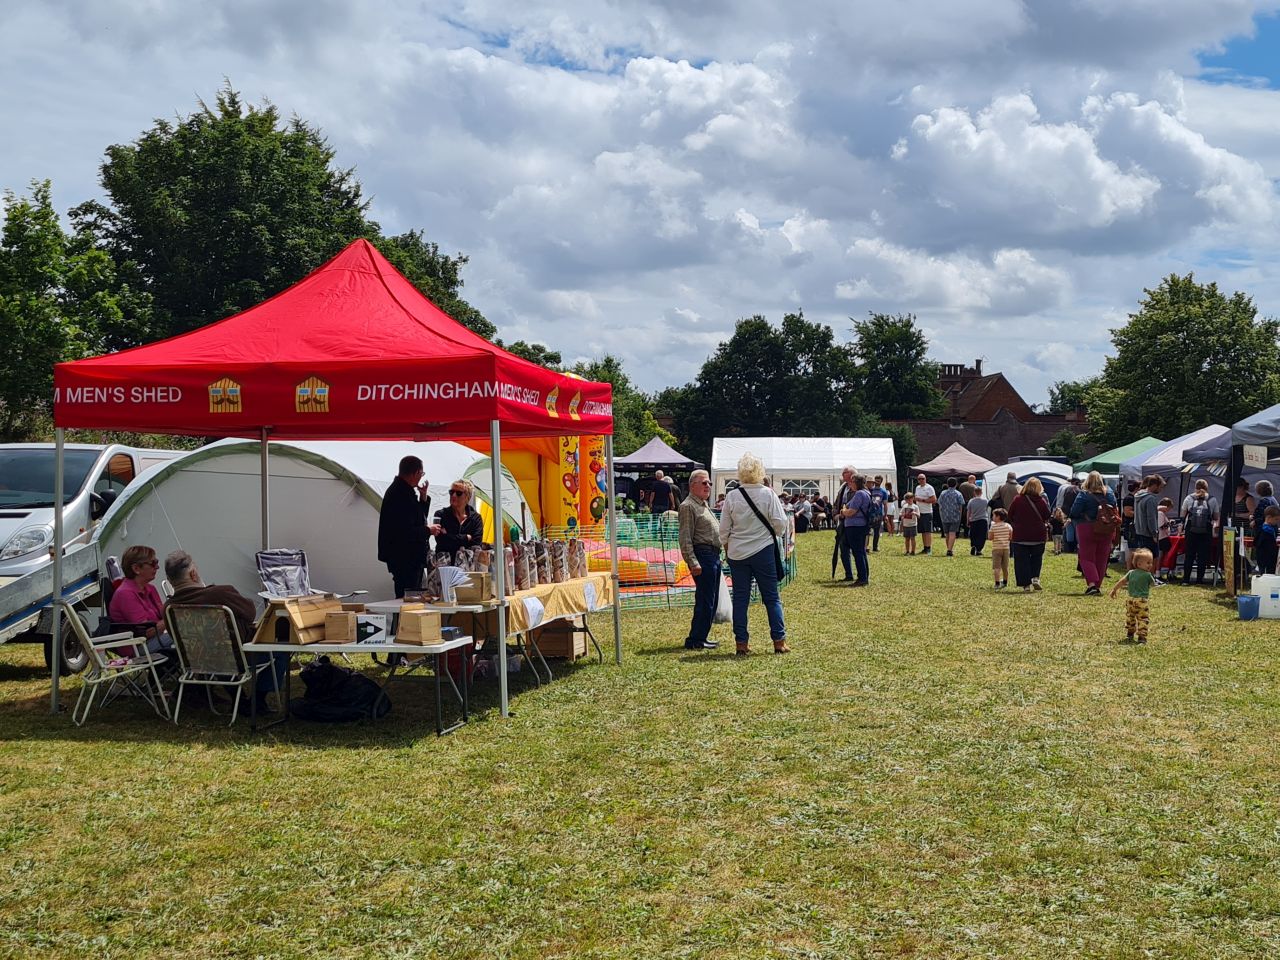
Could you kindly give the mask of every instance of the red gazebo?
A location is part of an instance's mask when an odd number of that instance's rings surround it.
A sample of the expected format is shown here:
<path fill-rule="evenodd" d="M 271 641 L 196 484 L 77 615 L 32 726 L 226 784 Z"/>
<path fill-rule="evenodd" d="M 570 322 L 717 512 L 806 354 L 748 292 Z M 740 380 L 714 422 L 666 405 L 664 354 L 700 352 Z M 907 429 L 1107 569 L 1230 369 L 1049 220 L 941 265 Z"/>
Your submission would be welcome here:
<path fill-rule="evenodd" d="M 292 287 L 247 311 L 183 335 L 116 353 L 57 365 L 54 374 L 54 418 L 58 455 L 55 537 L 55 596 L 61 595 L 62 502 L 62 442 L 66 428 L 114 429 L 163 434 L 254 438 L 262 441 L 263 472 L 262 517 L 264 550 L 271 545 L 266 463 L 269 439 L 489 439 L 494 473 L 495 515 L 501 517 L 500 436 L 605 435 L 610 490 L 613 486 L 612 409 L 611 386 L 556 372 L 511 354 L 464 327 L 431 303 L 366 240 L 358 240 Z M 501 658 L 501 713 L 507 714 L 506 660 Z M 614 604 L 615 656 L 621 658 L 619 607 Z M 57 710 L 60 655 L 54 655 L 53 707 Z M 501 596 L 506 568 L 497 563 L 495 580 Z M 499 634 L 505 636 L 505 610 L 498 606 Z M 613 498 L 609 498 L 610 527 L 613 531 Z M 615 542 L 613 576 L 617 587 Z M 55 645 L 61 633 L 54 623 Z"/>

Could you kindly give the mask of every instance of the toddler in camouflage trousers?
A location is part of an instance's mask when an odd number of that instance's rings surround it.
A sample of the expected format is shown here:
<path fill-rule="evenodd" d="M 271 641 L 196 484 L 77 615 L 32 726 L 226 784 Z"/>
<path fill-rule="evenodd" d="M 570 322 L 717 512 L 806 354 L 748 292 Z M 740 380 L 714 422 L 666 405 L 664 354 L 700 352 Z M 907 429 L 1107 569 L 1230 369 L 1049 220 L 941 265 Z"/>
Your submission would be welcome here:
<path fill-rule="evenodd" d="M 1138 549 L 1132 555 L 1134 566 L 1112 589 L 1110 595 L 1113 599 L 1120 589 L 1127 586 L 1128 594 L 1126 605 L 1126 638 L 1123 643 L 1146 643 L 1148 639 L 1149 619 L 1149 599 L 1151 587 L 1155 581 L 1154 573 L 1155 565 L 1154 555 L 1147 549 Z"/>

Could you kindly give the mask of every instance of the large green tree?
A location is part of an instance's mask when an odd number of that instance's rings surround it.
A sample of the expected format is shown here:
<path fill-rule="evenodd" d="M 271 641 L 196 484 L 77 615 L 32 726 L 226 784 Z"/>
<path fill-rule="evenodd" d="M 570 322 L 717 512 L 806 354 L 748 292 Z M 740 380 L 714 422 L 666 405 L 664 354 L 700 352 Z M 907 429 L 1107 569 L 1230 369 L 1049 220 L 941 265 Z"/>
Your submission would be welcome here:
<path fill-rule="evenodd" d="M 856 364 L 848 348 L 835 342 L 832 329 L 795 314 L 786 315 L 778 328 L 759 315 L 739 320 L 733 333 L 704 364 L 694 384 L 678 395 L 666 394 L 666 400 L 679 399 L 679 410 L 674 410 L 677 432 L 689 448 L 681 451 L 696 460 L 708 461 L 714 437 L 759 435 L 854 436 L 861 412 Z"/>
<path fill-rule="evenodd" d="M 863 401 L 867 409 L 883 419 L 932 419 L 943 414 L 944 399 L 937 387 L 938 364 L 927 359 L 928 342 L 916 325 L 916 317 L 912 314 L 871 313 L 866 321 L 854 321 L 855 340 L 852 349 L 858 364 L 858 375 L 862 385 Z"/>
<path fill-rule="evenodd" d="M 859 437 L 890 438 L 893 442 L 897 470 L 895 478 L 885 478 L 895 480 L 895 491 L 900 495 L 907 490 L 911 465 L 917 462 L 919 450 L 918 442 L 912 429 L 904 424 L 885 423 L 871 414 L 863 414 L 852 434 Z"/>
<path fill-rule="evenodd" d="M 1088 408 L 1088 393 L 1100 384 L 1100 377 L 1096 377 L 1075 381 L 1056 381 L 1049 390 L 1048 414 L 1063 415 L 1073 412 L 1079 408 Z"/>
<path fill-rule="evenodd" d="M 29 197 L 19 197 L 8 191 L 4 194 L 4 223 L 0 246 L 0 342 L 5 343 L 5 360 L 0 366 L 0 440 L 13 441 L 43 434 L 47 428 L 54 364 L 87 355 L 110 346 L 127 329 L 126 310 L 135 316 L 146 315 L 147 301 L 119 281 L 111 258 L 85 233 L 65 233 L 51 202 L 50 182 L 33 182 Z"/>
<path fill-rule="evenodd" d="M 495 343 L 509 352 L 522 358 L 554 370 L 559 370 L 562 363 L 562 354 L 541 343 L 518 340 L 508 344 L 497 338 Z"/>
<path fill-rule="evenodd" d="M 1111 332 L 1115 355 L 1107 359 L 1100 383 L 1086 391 L 1091 427 L 1088 439 L 1104 447 L 1120 445 L 1145 435 L 1172 438 L 1211 423 L 1229 424 L 1280 400 L 1280 321 L 1259 318 L 1253 300 L 1239 291 L 1227 297 L 1214 283 L 1200 284 L 1191 275 L 1169 275 L 1156 289 L 1146 290 L 1138 311 L 1129 315 L 1128 324 Z"/>
<path fill-rule="evenodd" d="M 288 287 L 358 237 L 368 238 L 436 304 L 484 336 L 493 335 L 494 327 L 460 297 L 462 256 L 448 257 L 416 231 L 384 238 L 378 225 L 367 217 L 367 204 L 353 170 L 336 167 L 334 151 L 316 129 L 296 117 L 285 123 L 274 105 L 250 106 L 227 84 L 214 102 L 177 121 L 158 120 L 133 143 L 108 147 L 100 178 L 110 203 L 86 202 L 72 212 L 77 226 L 96 235 L 118 264 L 154 298 L 154 316 L 146 337 L 155 338 L 187 331 L 250 307 Z"/>
<path fill-rule="evenodd" d="M 1061 456 L 1073 463 L 1084 459 L 1084 444 L 1080 435 L 1069 429 L 1065 428 L 1054 434 L 1044 445 L 1047 453 L 1052 456 Z"/>

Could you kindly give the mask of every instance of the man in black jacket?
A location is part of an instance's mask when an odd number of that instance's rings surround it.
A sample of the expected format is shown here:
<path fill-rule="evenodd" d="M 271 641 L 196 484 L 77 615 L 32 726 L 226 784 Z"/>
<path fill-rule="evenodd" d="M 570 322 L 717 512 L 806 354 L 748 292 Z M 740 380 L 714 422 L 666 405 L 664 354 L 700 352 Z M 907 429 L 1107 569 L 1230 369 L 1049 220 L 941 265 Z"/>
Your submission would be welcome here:
<path fill-rule="evenodd" d="M 386 490 L 380 513 L 378 535 L 378 559 L 386 564 L 392 576 L 396 598 L 403 598 L 406 590 L 421 590 L 423 573 L 428 551 L 428 527 L 431 501 L 421 459 L 415 456 L 406 456 L 400 462 L 398 475 Z"/>

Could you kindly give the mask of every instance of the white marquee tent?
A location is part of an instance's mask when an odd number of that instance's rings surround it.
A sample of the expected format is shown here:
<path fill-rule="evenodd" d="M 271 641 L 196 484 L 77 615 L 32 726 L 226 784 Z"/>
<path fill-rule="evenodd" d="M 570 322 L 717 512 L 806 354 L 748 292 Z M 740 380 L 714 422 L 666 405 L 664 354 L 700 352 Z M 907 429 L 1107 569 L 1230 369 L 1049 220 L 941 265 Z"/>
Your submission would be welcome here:
<path fill-rule="evenodd" d="M 737 462 L 744 453 L 751 452 L 761 459 L 774 489 L 781 492 L 790 485 L 812 489 L 816 483 L 816 492 L 829 497 L 835 496 L 841 482 L 841 470 L 846 465 L 853 465 L 860 474 L 879 474 L 892 481 L 898 474 L 892 439 L 882 438 L 735 437 L 714 439 L 710 472 L 715 495 L 724 494 L 727 481 L 737 478 Z"/>
<path fill-rule="evenodd" d="M 487 535 L 491 535 L 491 469 L 488 455 L 454 442 L 330 441 L 270 442 L 270 504 L 273 544 L 305 549 L 312 582 L 318 588 L 335 590 L 368 589 L 373 600 L 392 596 L 391 577 L 376 555 L 378 516 L 384 491 L 396 475 L 400 458 L 411 453 L 422 457 L 431 486 L 433 512 L 446 505 L 449 484 L 465 478 L 477 486 L 473 505 L 486 516 Z M 161 558 L 178 547 L 192 553 L 206 582 L 231 584 L 250 597 L 261 589 L 254 562 L 258 534 L 261 460 L 259 442 L 222 440 L 148 469 L 113 504 L 94 533 L 102 555 L 120 556 L 129 544 L 151 545 Z M 526 504 L 518 484 L 504 468 L 502 498 L 507 524 L 521 524 L 521 506 Z"/>

